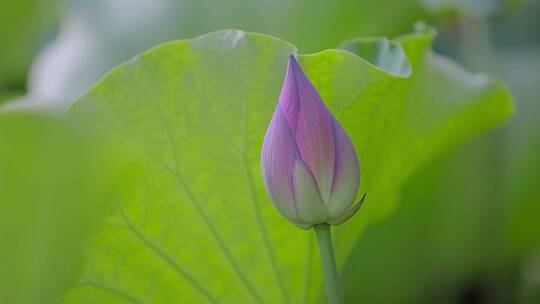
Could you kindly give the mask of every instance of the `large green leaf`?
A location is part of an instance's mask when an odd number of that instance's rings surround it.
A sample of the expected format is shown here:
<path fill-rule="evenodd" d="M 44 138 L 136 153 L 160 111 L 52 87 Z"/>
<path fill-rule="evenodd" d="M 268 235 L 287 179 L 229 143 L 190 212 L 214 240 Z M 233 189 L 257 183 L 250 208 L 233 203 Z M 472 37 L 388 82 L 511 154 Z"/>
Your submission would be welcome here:
<path fill-rule="evenodd" d="M 107 204 L 120 185 L 124 185 L 123 176 L 124 153 L 117 153 L 111 142 L 102 140 L 100 135 L 90 133 L 69 122 L 55 118 L 24 115 L 1 115 L 0 120 L 0 273 L 0 303 L 28 304 L 33 303 L 57 303 L 65 290 L 72 285 L 80 265 L 82 244 L 97 226 L 99 219 L 107 209 Z"/>
<path fill-rule="evenodd" d="M 113 70 L 78 101 L 71 110 L 71 114 L 109 132 L 122 135 L 132 146 L 144 171 L 139 187 L 119 202 L 118 213 L 110 218 L 93 240 L 88 251 L 88 263 L 80 284 L 66 295 L 67 303 L 189 303 L 210 302 L 237 303 L 314 302 L 319 296 L 321 281 L 312 232 L 298 229 L 281 217 L 268 200 L 261 181 L 259 169 L 260 145 L 278 96 L 289 53 L 296 49 L 284 41 L 264 35 L 229 30 L 212 33 L 195 39 L 167 43 L 145 53 Z M 349 50 L 362 49 L 373 55 L 367 58 L 380 67 L 350 52 L 339 50 L 327 50 L 319 53 L 299 56 L 299 61 L 331 109 L 350 135 L 358 151 L 363 174 L 362 191 L 369 193 L 365 205 L 358 215 L 336 230 L 338 258 L 342 263 L 365 224 L 391 212 L 402 184 L 418 166 L 442 151 L 497 124 L 512 112 L 512 104 L 506 88 L 499 82 L 484 75 L 471 75 L 446 59 L 433 54 L 429 48 L 433 34 L 428 32 L 404 36 L 389 44 L 376 39 L 353 41 L 347 44 Z M 386 51 L 407 68 L 388 71 L 382 67 L 394 66 L 378 52 Z"/>

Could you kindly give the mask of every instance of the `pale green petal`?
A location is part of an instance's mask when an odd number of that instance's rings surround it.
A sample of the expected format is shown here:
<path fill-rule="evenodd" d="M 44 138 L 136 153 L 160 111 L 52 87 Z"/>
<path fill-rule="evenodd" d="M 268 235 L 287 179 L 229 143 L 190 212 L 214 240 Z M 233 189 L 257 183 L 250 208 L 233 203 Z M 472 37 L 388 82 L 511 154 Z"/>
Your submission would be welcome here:
<path fill-rule="evenodd" d="M 328 211 L 319 193 L 315 180 L 303 162 L 297 157 L 294 162 L 293 176 L 293 180 L 292 182 L 295 202 L 299 220 L 304 223 L 312 225 L 326 222 L 328 218 Z"/>

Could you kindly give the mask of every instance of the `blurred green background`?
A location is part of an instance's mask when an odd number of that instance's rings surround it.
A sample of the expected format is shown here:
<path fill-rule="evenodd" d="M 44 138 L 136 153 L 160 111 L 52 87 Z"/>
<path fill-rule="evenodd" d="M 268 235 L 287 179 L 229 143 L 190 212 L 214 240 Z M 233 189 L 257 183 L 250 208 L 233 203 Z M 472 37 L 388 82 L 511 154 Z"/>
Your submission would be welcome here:
<path fill-rule="evenodd" d="M 236 28 L 275 35 L 293 43 L 304 53 L 335 47 L 346 39 L 362 36 L 394 36 L 410 32 L 416 21 L 423 20 L 437 29 L 438 33 L 434 46 L 435 51 L 455 59 L 471 71 L 485 71 L 499 76 L 509 84 L 516 100 L 517 113 L 504 125 L 449 152 L 431 162 L 413 176 L 404 187 L 397 210 L 385 219 L 367 228 L 356 242 L 353 253 L 345 263 L 342 279 L 346 303 L 540 303 L 540 195 L 537 189 L 540 184 L 540 1 L 510 0 L 423 0 L 265 1 L 100 0 L 88 1 L 3 0 L 0 6 L 0 102 L 5 109 L 23 108 L 55 113 L 65 110 L 71 101 L 82 94 L 110 68 L 157 44 L 173 39 L 189 38 L 222 28 Z M 44 148 L 36 133 L 20 127 L 16 121 L 0 122 L 2 137 L 11 139 L 33 133 L 27 143 L 0 141 L 1 157 L 21 165 L 0 173 L 1 219 L 12 217 L 5 210 L 19 210 L 7 204 L 9 175 L 2 174 L 24 169 L 31 155 L 11 158 L 5 148 L 17 145 L 27 150 Z M 37 118 L 36 130 L 52 130 L 58 140 L 48 147 L 47 153 L 56 157 L 44 157 L 42 163 L 64 163 L 57 157 L 62 151 L 60 138 L 75 147 L 78 136 L 60 132 L 55 119 L 51 122 Z M 30 282 L 7 278 L 10 268 L 0 268 L 0 300 L 11 304 L 9 289 L 24 288 L 51 297 Z M 70 273 L 46 277 L 52 287 L 42 289 L 67 288 L 75 275 Z M 87 235 L 86 228 L 69 236 L 57 249 L 67 255 L 82 245 L 72 240 L 79 234 Z M 38 176 L 44 171 L 31 166 L 27 176 L 48 181 L 47 177 Z M 9 265 L 10 252 L 0 247 L 1 266 Z M 104 186 L 91 184 L 71 191 L 103 190 Z M 59 194 L 60 207 L 76 193 Z M 0 237 L 0 246 L 13 246 L 10 239 Z M 20 303 L 41 303 L 30 297 Z M 67 210 L 79 217 L 81 210 Z M 58 226 L 50 228 L 62 230 L 61 219 Z M 83 227 L 92 227 L 90 219 Z M 6 220 L 0 227 L 10 227 Z"/>

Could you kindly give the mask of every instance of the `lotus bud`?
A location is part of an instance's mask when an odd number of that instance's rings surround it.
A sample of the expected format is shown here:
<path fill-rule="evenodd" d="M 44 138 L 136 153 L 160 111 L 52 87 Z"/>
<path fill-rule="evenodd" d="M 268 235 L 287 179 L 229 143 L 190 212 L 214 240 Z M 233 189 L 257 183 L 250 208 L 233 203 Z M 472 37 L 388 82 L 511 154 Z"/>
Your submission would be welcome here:
<path fill-rule="evenodd" d="M 359 208 L 365 196 L 365 194 L 357 205 L 352 206 L 358 192 L 360 175 L 357 156 L 351 141 L 344 130 L 327 108 L 313 85 L 304 73 L 294 57 L 290 55 L 286 73 L 280 96 L 264 139 L 261 155 L 261 168 L 266 189 L 276 209 L 290 221 L 298 226 L 306 229 L 318 224 L 328 224 L 337 225 L 349 219 Z"/>

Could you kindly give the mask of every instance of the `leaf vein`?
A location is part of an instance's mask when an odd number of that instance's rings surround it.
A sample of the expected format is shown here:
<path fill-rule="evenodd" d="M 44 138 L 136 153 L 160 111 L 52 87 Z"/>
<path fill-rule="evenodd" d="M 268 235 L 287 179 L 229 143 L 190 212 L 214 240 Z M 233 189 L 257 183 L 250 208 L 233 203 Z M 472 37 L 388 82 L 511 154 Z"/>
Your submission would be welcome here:
<path fill-rule="evenodd" d="M 145 304 L 147 303 L 143 301 L 130 294 L 123 290 L 121 290 L 117 288 L 106 285 L 108 284 L 99 283 L 94 281 L 88 280 L 83 280 L 77 287 L 89 286 L 103 291 L 123 299 L 131 303 L 136 304 Z"/>
<path fill-rule="evenodd" d="M 138 229 L 134 225 L 129 218 L 125 213 L 121 207 L 119 207 L 121 215 L 126 223 L 126 228 L 134 234 L 139 241 L 140 241 L 159 256 L 163 260 L 179 274 L 183 277 L 201 293 L 209 302 L 214 303 L 218 303 L 215 297 L 207 290 L 188 272 L 179 265 L 177 264 L 175 260 L 168 255 L 165 251 L 155 244 L 149 239 Z"/>

